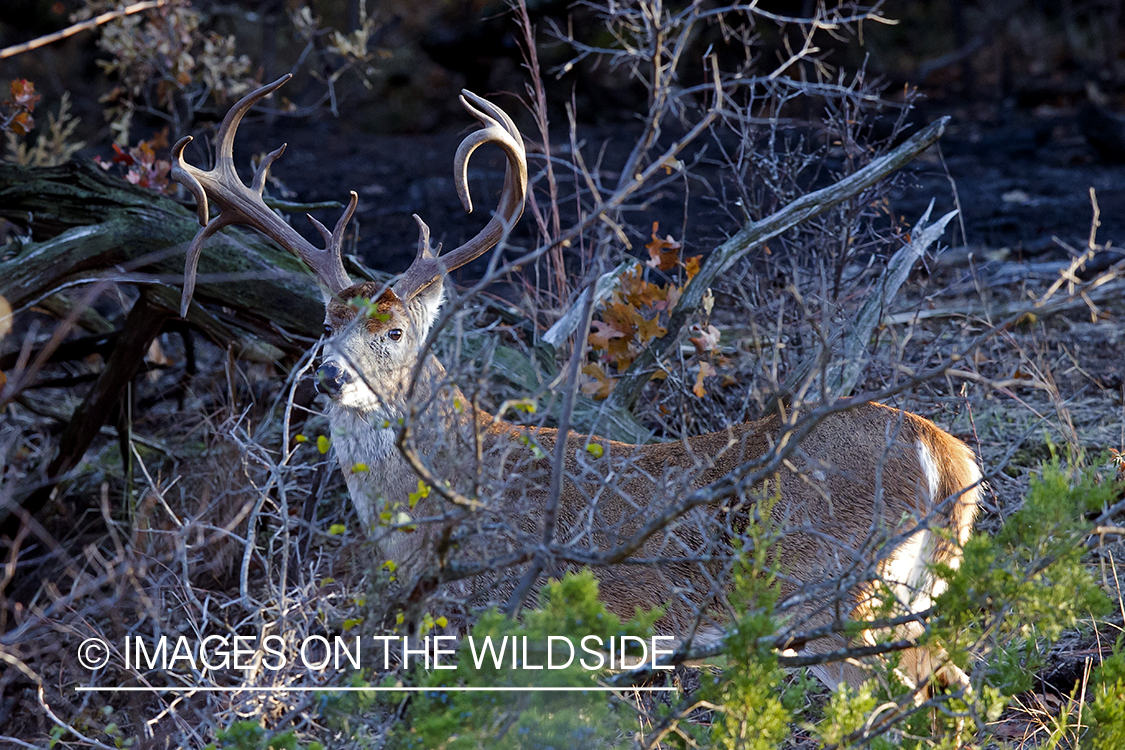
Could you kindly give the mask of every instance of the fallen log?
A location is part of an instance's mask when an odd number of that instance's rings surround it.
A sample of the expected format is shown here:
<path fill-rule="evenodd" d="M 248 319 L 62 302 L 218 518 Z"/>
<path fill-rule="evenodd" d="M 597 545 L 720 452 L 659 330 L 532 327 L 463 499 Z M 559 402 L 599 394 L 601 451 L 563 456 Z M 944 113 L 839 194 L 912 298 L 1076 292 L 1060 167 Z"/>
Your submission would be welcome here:
<path fill-rule="evenodd" d="M 29 168 L 0 164 L 0 217 L 18 227 L 30 240 L 17 238 L 0 248 L 0 296 L 7 300 L 16 316 L 34 306 L 62 320 L 49 341 L 28 352 L 12 351 L 0 357 L 6 369 L 16 367 L 5 388 L 0 382 L 0 407 L 15 397 L 45 362 L 87 350 L 100 352 L 106 363 L 62 432 L 57 451 L 0 506 L 0 536 L 14 536 L 20 523 L 41 510 L 57 482 L 75 467 L 118 406 L 134 378 L 154 337 L 178 314 L 185 249 L 199 228 L 195 213 L 167 197 L 108 175 L 91 162 L 74 162 L 55 168 Z M 287 365 L 301 356 L 320 334 L 324 303 L 316 283 L 300 261 L 248 231 L 227 229 L 201 261 L 194 304 L 189 308 L 185 323 L 243 359 Z M 88 306 L 101 290 L 117 283 L 130 284 L 141 291 L 119 330 Z M 69 342 L 62 341 L 75 324 L 95 334 Z"/>
<path fill-rule="evenodd" d="M 183 272 L 184 250 L 199 228 L 195 215 L 172 199 L 107 174 L 91 162 L 77 161 L 54 168 L 26 168 L 0 163 L 0 217 L 30 231 L 32 242 L 10 242 L 0 254 L 0 293 L 17 313 L 49 298 L 55 292 L 109 278 L 141 285 L 178 286 Z M 196 300 L 206 308 L 223 308 L 228 322 L 232 319 L 287 354 L 300 355 L 320 333 L 324 305 L 319 290 L 299 260 L 248 231 L 227 229 L 201 262 Z M 199 328 L 211 338 L 222 334 L 200 321 Z M 235 348 L 253 350 L 256 345 L 241 343 Z"/>

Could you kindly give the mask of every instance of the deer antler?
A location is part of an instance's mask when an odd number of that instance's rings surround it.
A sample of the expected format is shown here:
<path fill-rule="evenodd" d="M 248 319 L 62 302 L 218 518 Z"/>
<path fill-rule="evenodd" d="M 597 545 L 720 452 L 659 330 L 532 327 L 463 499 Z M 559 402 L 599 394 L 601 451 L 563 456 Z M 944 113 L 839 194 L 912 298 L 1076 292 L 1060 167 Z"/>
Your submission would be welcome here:
<path fill-rule="evenodd" d="M 189 165 L 183 159 L 184 147 L 193 140 L 191 136 L 184 137 L 173 146 L 171 178 L 183 184 L 196 198 L 199 221 L 203 227 L 191 242 L 187 253 L 180 313 L 185 316 L 194 292 L 196 272 L 204 241 L 220 229 L 230 224 L 245 224 L 257 229 L 300 258 L 316 275 L 329 292 L 337 293 L 352 285 L 343 267 L 341 252 L 344 231 L 357 206 L 359 196 L 352 191 L 349 204 L 331 232 L 312 216 L 308 217 L 324 238 L 326 245 L 324 249 L 316 248 L 264 204 L 261 197 L 270 166 L 284 152 L 285 144 L 269 154 L 257 167 L 250 186 L 245 185 L 238 177 L 233 160 L 233 144 L 236 130 L 245 114 L 259 101 L 272 93 L 293 76 L 287 74 L 276 81 L 252 92 L 235 104 L 225 117 L 218 132 L 214 167 L 208 172 Z M 210 219 L 209 200 L 220 206 L 220 215 Z"/>
<path fill-rule="evenodd" d="M 465 265 L 496 245 L 522 214 L 527 187 L 526 158 L 522 138 L 513 122 L 502 109 L 464 89 L 460 101 L 485 127 L 466 136 L 457 150 L 454 167 L 457 192 L 467 212 L 473 211 L 468 188 L 467 164 L 470 156 L 479 146 L 490 143 L 498 144 L 505 152 L 508 158 L 503 190 L 497 210 L 483 229 L 466 243 L 440 257 L 429 242 L 429 229 L 422 219 L 413 215 L 419 225 L 420 235 L 416 258 L 393 290 L 404 301 L 414 297 L 450 271 Z"/>

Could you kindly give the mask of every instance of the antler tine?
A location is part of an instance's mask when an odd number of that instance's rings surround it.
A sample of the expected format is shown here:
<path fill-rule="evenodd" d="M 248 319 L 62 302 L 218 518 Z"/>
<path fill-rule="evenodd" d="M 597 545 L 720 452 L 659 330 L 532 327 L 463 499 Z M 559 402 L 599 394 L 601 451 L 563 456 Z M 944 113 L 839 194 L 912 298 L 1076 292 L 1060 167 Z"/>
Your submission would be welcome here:
<path fill-rule="evenodd" d="M 237 102 L 228 112 L 221 123 L 217 137 L 216 152 L 217 160 L 214 167 L 218 168 L 218 161 L 225 159 L 230 160 L 233 164 L 233 147 L 235 135 L 238 127 L 245 114 L 256 104 L 279 88 L 292 78 L 292 73 L 287 73 L 274 82 L 253 91 Z"/>
<path fill-rule="evenodd" d="M 467 167 L 470 155 L 480 146 L 493 141 L 500 141 L 509 137 L 513 139 L 521 152 L 523 151 L 522 138 L 514 123 L 506 113 L 494 104 L 464 89 L 460 100 L 463 106 L 487 127 L 468 135 L 459 146 L 455 158 L 454 172 L 457 179 L 455 187 L 466 212 L 471 213 L 473 209 L 468 187 Z"/>
<path fill-rule="evenodd" d="M 329 294 L 335 294 L 352 285 L 344 269 L 341 252 L 344 231 L 357 206 L 358 196 L 353 192 L 348 206 L 331 234 L 315 219 L 314 224 L 325 238 L 326 248 L 315 248 L 266 205 L 261 198 L 270 167 L 285 151 L 285 144 L 266 156 L 258 166 L 249 187 L 238 177 L 233 160 L 233 143 L 238 125 L 252 106 L 284 84 L 292 76 L 288 74 L 272 83 L 251 92 L 232 107 L 221 124 L 216 141 L 215 165 L 206 172 L 185 162 L 183 152 L 191 137 L 182 138 L 172 149 L 173 162 L 170 177 L 186 186 L 196 199 L 198 219 L 203 226 L 188 248 L 180 313 L 185 316 L 195 289 L 195 277 L 204 241 L 224 226 L 242 224 L 255 228 L 300 258 L 317 276 Z M 211 219 L 209 206 L 212 202 L 218 205 L 221 214 Z"/>
<path fill-rule="evenodd" d="M 469 241 L 440 257 L 429 249 L 429 229 L 417 216 L 421 234 L 418 253 L 413 263 L 395 287 L 396 294 L 407 300 L 436 282 L 443 274 L 467 264 L 497 244 L 522 214 L 527 187 L 526 157 L 522 139 L 513 121 L 499 107 L 464 89 L 460 100 L 463 106 L 485 126 L 469 135 L 459 145 L 454 161 L 457 193 L 467 211 L 473 211 L 468 188 L 467 166 L 470 156 L 481 145 L 493 143 L 505 150 L 508 160 L 503 190 L 497 210 L 483 229 Z"/>
<path fill-rule="evenodd" d="M 287 144 L 283 143 L 279 148 L 269 153 L 259 164 L 252 179 L 251 188 L 259 195 L 263 194 L 270 167 L 285 151 Z"/>
<path fill-rule="evenodd" d="M 190 135 L 182 138 L 173 145 L 172 152 L 172 165 L 170 171 L 170 178 L 184 185 L 192 194 L 196 201 L 197 209 L 197 216 L 200 224 L 205 227 L 209 220 L 209 206 L 206 192 L 200 182 L 191 172 L 191 166 L 187 164 L 183 157 L 184 148 L 194 139 Z"/>
<path fill-rule="evenodd" d="M 324 225 L 310 214 L 305 215 L 322 236 L 326 244 L 326 251 L 331 252 L 338 256 L 342 256 L 343 234 L 358 205 L 358 194 L 354 191 L 350 191 L 350 197 L 349 204 L 335 225 L 334 230 L 330 233 Z"/>
<path fill-rule="evenodd" d="M 225 226 L 234 222 L 224 221 L 221 215 L 203 227 L 195 236 L 190 244 L 186 254 L 184 280 L 181 298 L 180 317 L 186 317 L 194 292 L 198 264 L 200 259 L 204 242 L 212 235 Z"/>
<path fill-rule="evenodd" d="M 438 248 L 434 248 L 430 243 L 431 232 L 429 227 L 418 214 L 412 214 L 419 228 L 419 239 L 417 248 L 415 261 L 435 259 L 440 252 L 441 247 L 439 242 Z"/>

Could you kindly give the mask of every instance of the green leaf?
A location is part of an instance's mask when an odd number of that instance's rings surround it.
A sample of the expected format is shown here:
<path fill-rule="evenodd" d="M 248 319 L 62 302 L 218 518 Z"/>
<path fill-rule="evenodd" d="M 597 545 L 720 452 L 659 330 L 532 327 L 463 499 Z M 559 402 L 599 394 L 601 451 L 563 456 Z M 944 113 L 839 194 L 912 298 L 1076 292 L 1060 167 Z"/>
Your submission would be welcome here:
<path fill-rule="evenodd" d="M 537 406 L 535 400 L 526 398 L 524 399 L 511 400 L 506 402 L 507 406 L 518 411 L 522 411 L 526 413 L 532 414 L 537 411 Z"/>
<path fill-rule="evenodd" d="M 408 498 L 409 502 L 409 506 L 412 510 L 421 499 L 428 497 L 431 489 L 423 480 L 419 479 L 417 485 L 417 489 L 413 492 L 409 493 Z"/>
<path fill-rule="evenodd" d="M 530 449 L 534 458 L 539 459 L 545 458 L 546 454 L 538 444 L 532 441 L 527 435 L 520 437 L 520 441 Z"/>

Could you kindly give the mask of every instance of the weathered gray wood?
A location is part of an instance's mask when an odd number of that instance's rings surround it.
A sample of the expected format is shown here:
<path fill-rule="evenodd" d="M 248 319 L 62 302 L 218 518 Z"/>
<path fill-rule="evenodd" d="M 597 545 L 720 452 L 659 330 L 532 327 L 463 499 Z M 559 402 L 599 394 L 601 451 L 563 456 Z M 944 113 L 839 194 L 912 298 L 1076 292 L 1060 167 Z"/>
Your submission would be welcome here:
<path fill-rule="evenodd" d="M 932 244 L 940 238 L 950 220 L 958 213 L 955 209 L 932 223 L 928 219 L 935 203 L 932 199 L 928 208 L 912 229 L 910 243 L 899 249 L 889 260 L 855 317 L 853 326 L 845 335 L 842 361 L 833 363 L 825 375 L 826 390 L 833 398 L 849 395 L 868 361 L 867 352 L 873 334 L 885 311 L 889 307 L 915 266 Z M 823 353 L 818 352 L 810 360 L 810 365 L 822 359 Z M 786 384 L 789 388 L 796 387 L 796 382 Z"/>

